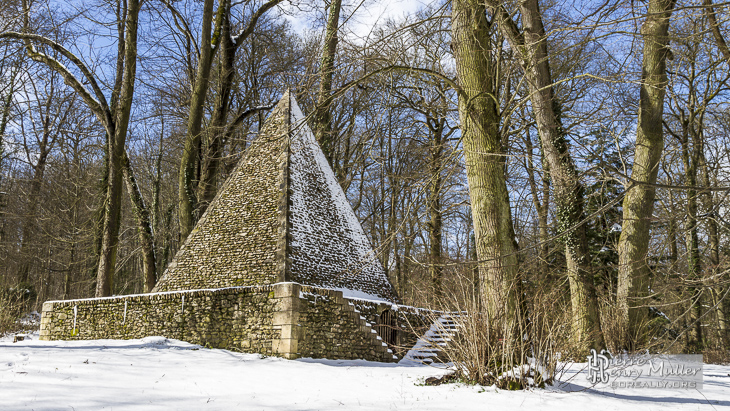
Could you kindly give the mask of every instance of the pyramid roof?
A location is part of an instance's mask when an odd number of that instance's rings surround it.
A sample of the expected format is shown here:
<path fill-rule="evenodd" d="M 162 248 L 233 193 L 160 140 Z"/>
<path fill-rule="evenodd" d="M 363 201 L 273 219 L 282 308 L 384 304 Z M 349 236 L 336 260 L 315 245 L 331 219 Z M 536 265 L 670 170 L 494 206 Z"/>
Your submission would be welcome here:
<path fill-rule="evenodd" d="M 345 296 L 392 301 L 396 301 L 396 295 L 369 241 L 293 96 L 287 91 L 265 122 L 258 136 L 251 144 L 156 285 L 154 292 L 270 284 L 289 281 L 307 285 L 342 290 Z"/>

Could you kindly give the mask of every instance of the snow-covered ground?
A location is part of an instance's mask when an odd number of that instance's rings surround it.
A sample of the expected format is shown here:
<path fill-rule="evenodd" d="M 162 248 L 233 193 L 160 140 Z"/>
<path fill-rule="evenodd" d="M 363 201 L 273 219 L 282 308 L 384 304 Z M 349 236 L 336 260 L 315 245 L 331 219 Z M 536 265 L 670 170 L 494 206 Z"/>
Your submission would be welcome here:
<path fill-rule="evenodd" d="M 730 366 L 704 365 L 704 387 L 702 391 L 647 389 L 592 389 L 585 377 L 584 364 L 577 364 L 563 376 L 564 384 L 546 390 L 506 391 L 493 388 L 455 384 L 423 386 L 424 378 L 441 375 L 444 371 L 426 366 L 408 366 L 368 362 L 300 359 L 293 361 L 205 348 L 156 336 L 136 340 L 54 341 L 40 341 L 35 333 L 30 340 L 14 343 L 6 338 L 0 340 L 0 410 L 337 410 L 510 410 L 514 409 L 571 411 L 576 410 L 715 410 L 730 409 Z"/>

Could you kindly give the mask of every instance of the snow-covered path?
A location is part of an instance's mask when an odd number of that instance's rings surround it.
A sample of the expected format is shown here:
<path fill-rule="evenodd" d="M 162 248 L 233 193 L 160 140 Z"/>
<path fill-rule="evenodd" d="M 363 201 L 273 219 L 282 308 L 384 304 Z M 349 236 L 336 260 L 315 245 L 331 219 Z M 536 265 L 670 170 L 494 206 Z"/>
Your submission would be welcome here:
<path fill-rule="evenodd" d="M 60 341 L 42 342 L 34 335 L 32 340 L 20 342 L 0 341 L 0 410 L 336 410 L 510 410 L 514 409 L 571 411 L 576 410 L 715 410 L 730 409 L 730 366 L 705 365 L 704 370 L 704 390 L 698 391 L 631 389 L 597 391 L 590 389 L 583 373 L 577 369 L 564 375 L 564 379 L 574 378 L 562 388 L 514 392 L 455 384 L 432 387 L 422 385 L 424 378 L 444 373 L 432 367 L 373 363 L 364 361 L 300 360 L 292 361 L 200 347 L 183 342 L 156 337 L 128 341 L 106 340 L 70 342 Z"/>

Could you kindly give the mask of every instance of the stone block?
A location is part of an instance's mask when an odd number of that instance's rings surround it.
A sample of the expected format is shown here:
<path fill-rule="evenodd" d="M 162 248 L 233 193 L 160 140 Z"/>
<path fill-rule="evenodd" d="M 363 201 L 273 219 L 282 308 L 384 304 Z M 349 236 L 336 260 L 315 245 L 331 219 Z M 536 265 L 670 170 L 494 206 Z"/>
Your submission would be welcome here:
<path fill-rule="evenodd" d="M 273 325 L 285 325 L 294 324 L 294 325 L 299 323 L 299 313 L 295 311 L 284 311 L 278 312 L 273 313 L 273 317 L 272 321 Z"/>
<path fill-rule="evenodd" d="M 44 313 L 48 312 L 52 312 L 54 308 L 54 303 L 50 302 L 44 302 L 42 306 L 42 312 Z"/>
<path fill-rule="evenodd" d="M 297 358 L 298 348 L 298 339 L 285 339 L 276 339 L 272 341 L 272 352 L 277 355 L 281 355 L 282 357 L 290 359 Z"/>
<path fill-rule="evenodd" d="M 274 298 L 295 297 L 299 297 L 301 286 L 296 283 L 279 283 L 274 285 Z"/>
<path fill-rule="evenodd" d="M 279 311 L 298 311 L 300 308 L 300 304 L 301 300 L 298 296 L 292 297 L 285 297 L 279 299 Z"/>
<path fill-rule="evenodd" d="M 295 325 L 285 325 L 281 326 L 281 332 L 280 339 L 301 339 L 303 334 L 303 328 L 299 325 L 293 324 Z"/>

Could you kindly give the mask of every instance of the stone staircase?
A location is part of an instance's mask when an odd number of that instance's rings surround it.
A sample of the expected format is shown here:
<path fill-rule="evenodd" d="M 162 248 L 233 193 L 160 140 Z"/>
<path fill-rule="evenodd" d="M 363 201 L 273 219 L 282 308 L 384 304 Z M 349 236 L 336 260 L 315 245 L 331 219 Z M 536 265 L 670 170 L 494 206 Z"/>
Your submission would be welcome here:
<path fill-rule="evenodd" d="M 378 334 L 374 327 L 374 324 L 369 323 L 359 310 L 355 306 L 353 303 L 342 297 L 343 302 L 347 303 L 342 305 L 347 311 L 352 310 L 354 320 L 359 322 L 360 330 L 370 337 L 372 345 L 375 349 L 378 355 L 382 356 L 382 362 L 397 362 L 398 358 Z"/>
<path fill-rule="evenodd" d="M 424 364 L 447 363 L 448 359 L 443 354 L 443 348 L 451 341 L 458 331 L 459 325 L 456 320 L 460 316 L 449 314 L 445 314 L 437 318 L 426 333 L 420 338 L 411 350 L 409 350 L 399 363 L 404 364 Z"/>

